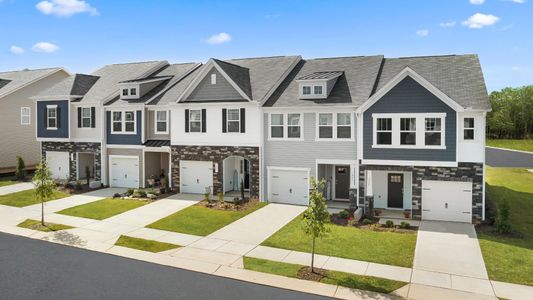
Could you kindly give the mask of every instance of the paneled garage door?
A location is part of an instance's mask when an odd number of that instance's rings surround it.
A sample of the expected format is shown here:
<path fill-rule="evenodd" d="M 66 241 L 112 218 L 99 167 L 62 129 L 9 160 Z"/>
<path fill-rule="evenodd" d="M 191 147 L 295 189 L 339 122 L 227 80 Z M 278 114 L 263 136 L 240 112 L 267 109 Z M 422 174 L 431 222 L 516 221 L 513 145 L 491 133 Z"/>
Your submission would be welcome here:
<path fill-rule="evenodd" d="M 298 170 L 270 168 L 268 171 L 269 175 L 269 201 L 271 202 L 292 204 L 299 205 L 309 205 L 309 171 L 305 170 Z"/>
<path fill-rule="evenodd" d="M 52 178 L 60 180 L 64 180 L 69 179 L 69 168 L 70 164 L 69 157 L 69 152 L 65 152 L 47 151 L 46 154 L 46 159 L 52 175 Z"/>
<path fill-rule="evenodd" d="M 114 187 L 139 188 L 139 158 L 136 156 L 109 156 L 110 171 L 110 186 Z"/>
<path fill-rule="evenodd" d="M 180 192 L 185 193 L 202 194 L 206 193 L 206 188 L 212 188 L 213 184 L 213 163 L 210 161 L 180 161 Z"/>
<path fill-rule="evenodd" d="M 464 222 L 471 223 L 472 217 L 472 182 L 439 181 L 423 180 L 422 183 L 422 219 L 427 220 L 436 220 L 445 221 Z"/>

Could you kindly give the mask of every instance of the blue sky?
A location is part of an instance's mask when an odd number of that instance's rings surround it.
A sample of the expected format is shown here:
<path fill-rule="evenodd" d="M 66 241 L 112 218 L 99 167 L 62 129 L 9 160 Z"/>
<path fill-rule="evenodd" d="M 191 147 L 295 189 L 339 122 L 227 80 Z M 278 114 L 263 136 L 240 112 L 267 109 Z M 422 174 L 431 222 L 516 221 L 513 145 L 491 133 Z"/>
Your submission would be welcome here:
<path fill-rule="evenodd" d="M 388 57 L 474 53 L 479 54 L 489 91 L 509 86 L 533 85 L 533 0 L 454 0 L 430 1 L 400 0 L 336 1 L 332 0 L 238 1 L 174 1 L 36 0 L 0 0 L 0 70 L 62 66 L 72 72 L 89 73 L 106 64 L 124 62 L 165 59 L 171 62 L 204 61 L 211 57 L 228 58 L 300 54 L 305 58 L 383 54 Z"/>

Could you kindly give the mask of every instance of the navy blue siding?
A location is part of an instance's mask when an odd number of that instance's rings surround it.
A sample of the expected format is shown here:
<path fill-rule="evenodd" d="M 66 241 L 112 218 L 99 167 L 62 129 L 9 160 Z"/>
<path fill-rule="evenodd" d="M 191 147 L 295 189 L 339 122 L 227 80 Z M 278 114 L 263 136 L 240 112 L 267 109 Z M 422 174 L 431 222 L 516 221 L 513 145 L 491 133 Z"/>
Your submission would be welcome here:
<path fill-rule="evenodd" d="M 372 106 L 364 112 L 363 121 L 363 155 L 364 159 L 368 159 L 426 161 L 455 161 L 456 157 L 456 112 L 450 107 L 410 77 L 407 77 L 398 84 Z M 372 113 L 446 113 L 445 126 L 445 141 L 446 149 L 396 149 L 372 148 L 373 136 L 373 124 Z"/>
<path fill-rule="evenodd" d="M 59 101 L 37 101 L 37 136 L 40 138 L 69 138 L 69 100 L 63 100 Z M 46 105 L 56 105 L 60 111 L 60 117 L 58 120 L 58 130 L 48 130 L 46 127 Z"/>
<path fill-rule="evenodd" d="M 142 145 L 142 120 L 141 111 L 136 111 L 136 134 L 111 134 L 111 112 L 107 111 L 106 114 L 106 124 L 107 140 L 107 144 L 135 145 Z"/>

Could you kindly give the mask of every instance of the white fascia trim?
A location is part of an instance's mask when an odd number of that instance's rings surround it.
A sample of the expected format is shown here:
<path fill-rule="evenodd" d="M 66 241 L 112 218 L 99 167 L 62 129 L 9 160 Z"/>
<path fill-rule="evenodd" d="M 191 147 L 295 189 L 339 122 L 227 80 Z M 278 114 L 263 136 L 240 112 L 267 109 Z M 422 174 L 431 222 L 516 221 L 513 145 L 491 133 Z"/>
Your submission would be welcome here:
<path fill-rule="evenodd" d="M 310 113 L 333 112 L 356 112 L 356 106 L 352 105 L 348 106 L 345 105 L 339 106 L 324 104 L 319 105 L 321 106 L 306 106 L 300 107 L 296 106 L 276 107 L 263 107 L 264 112 L 270 113 L 283 112 L 292 111 L 306 113 Z"/>
<path fill-rule="evenodd" d="M 108 144 L 107 143 L 106 148 L 111 149 L 142 149 L 145 147 L 142 145 L 130 145 L 112 144 Z"/>
<path fill-rule="evenodd" d="M 363 165 L 382 165 L 405 166 L 428 166 L 451 167 L 457 167 L 458 163 L 454 161 L 454 162 L 431 161 L 417 161 L 395 160 L 387 160 L 367 159 L 363 159 L 362 162 Z"/>
<path fill-rule="evenodd" d="M 98 143 L 102 144 L 102 140 L 100 139 L 93 139 L 79 138 L 75 138 L 70 140 L 72 142 L 83 142 Z M 93 129 L 92 127 L 91 129 Z"/>
<path fill-rule="evenodd" d="M 68 138 L 37 138 L 37 141 L 42 142 L 48 142 L 46 141 L 55 142 L 70 142 L 70 139 Z"/>
<path fill-rule="evenodd" d="M 245 100 L 252 101 L 244 92 L 222 69 L 212 58 L 203 66 L 204 68 L 192 82 L 187 87 L 182 94 L 178 99 L 177 102 L 180 102 L 185 99 L 191 94 L 201 81 L 207 74 L 211 68 L 211 67 L 215 67 L 219 72 Z"/>
<path fill-rule="evenodd" d="M 409 67 L 405 67 L 402 71 L 395 76 L 386 84 L 358 108 L 358 112 L 364 112 L 380 99 L 388 92 L 400 82 L 408 76 L 416 81 L 457 112 L 461 112 L 464 111 L 464 108 L 440 90 L 424 78 Z"/>
<path fill-rule="evenodd" d="M 84 96 L 80 95 L 51 95 L 47 96 L 33 96 L 28 98 L 37 101 L 46 101 L 55 100 L 59 101 L 66 100 L 72 100 L 76 98 L 81 98 Z"/>
<path fill-rule="evenodd" d="M 164 146 L 166 147 L 145 147 L 143 148 L 145 152 L 150 152 L 167 153 L 171 153 L 171 151 L 170 147 Z"/>
<path fill-rule="evenodd" d="M 267 170 L 279 170 L 296 171 L 305 171 L 310 172 L 310 168 L 306 168 L 292 167 L 283 167 L 271 166 L 267 166 Z"/>
<path fill-rule="evenodd" d="M 355 160 L 351 160 L 333 159 L 316 159 L 316 165 L 320 164 L 339 165 L 357 165 L 359 161 Z"/>

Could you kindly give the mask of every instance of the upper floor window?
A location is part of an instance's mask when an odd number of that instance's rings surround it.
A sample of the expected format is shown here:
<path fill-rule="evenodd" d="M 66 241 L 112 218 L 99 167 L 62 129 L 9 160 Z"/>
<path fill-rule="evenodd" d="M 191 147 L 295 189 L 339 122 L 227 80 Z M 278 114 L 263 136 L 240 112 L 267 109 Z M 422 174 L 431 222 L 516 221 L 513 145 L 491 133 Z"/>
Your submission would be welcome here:
<path fill-rule="evenodd" d="M 441 119 L 442 118 L 425 118 L 425 145 L 441 145 L 442 132 Z"/>
<path fill-rule="evenodd" d="M 210 78 L 211 80 L 211 84 L 214 85 L 217 83 L 217 77 L 215 73 L 213 73 Z"/>
<path fill-rule="evenodd" d="M 21 107 L 20 124 L 23 125 L 30 125 L 31 123 L 31 111 L 30 107 Z"/>
<path fill-rule="evenodd" d="M 124 111 L 126 112 L 118 111 L 112 111 L 112 133 L 120 133 L 135 134 L 136 132 L 135 115 L 135 111 Z"/>
<path fill-rule="evenodd" d="M 321 113 L 323 114 L 319 114 L 319 138 L 323 139 L 324 138 L 332 138 L 333 136 L 333 114 L 331 113 Z"/>
<path fill-rule="evenodd" d="M 352 127 L 351 120 L 351 113 L 338 113 L 337 116 L 337 138 L 340 139 L 350 139 L 351 137 L 351 131 Z"/>
<path fill-rule="evenodd" d="M 270 138 L 275 139 L 302 139 L 302 113 L 274 113 L 270 115 Z"/>
<path fill-rule="evenodd" d="M 124 96 L 128 96 L 129 94 L 128 90 L 129 91 L 126 87 L 125 89 L 122 89 L 122 95 Z"/>
<path fill-rule="evenodd" d="M 416 118 L 401 118 L 400 121 L 400 144 L 403 145 L 415 145 L 416 143 Z"/>
<path fill-rule="evenodd" d="M 271 114 L 270 117 L 270 128 L 271 138 L 284 138 L 284 115 L 282 114 Z"/>
<path fill-rule="evenodd" d="M 444 125 L 445 113 L 387 113 L 377 113 L 373 114 L 374 124 L 374 129 L 373 147 L 382 148 L 410 148 L 445 149 L 444 138 Z"/>
<path fill-rule="evenodd" d="M 318 86 L 314 86 L 314 94 L 317 95 L 322 95 L 323 93 L 323 87 L 320 85 L 316 85 Z"/>
<path fill-rule="evenodd" d="M 155 114 L 155 133 L 163 134 L 167 134 L 168 132 L 168 115 L 167 111 L 156 111 Z"/>
<path fill-rule="evenodd" d="M 381 145 L 391 145 L 392 143 L 392 119 L 390 118 L 377 118 L 376 121 L 376 144 Z"/>
<path fill-rule="evenodd" d="M 130 95 L 132 96 L 136 96 L 137 94 L 137 89 L 135 88 L 130 88 Z"/>
<path fill-rule="evenodd" d="M 463 131 L 464 140 L 474 140 L 474 130 L 475 132 L 474 125 L 474 118 L 468 117 L 470 118 L 464 118 L 464 122 Z"/>
<path fill-rule="evenodd" d="M 226 123 L 227 128 L 227 132 L 233 133 L 240 132 L 241 125 L 240 124 L 240 109 L 227 109 L 227 125 Z"/>
<path fill-rule="evenodd" d="M 300 138 L 301 136 L 301 115 L 298 113 L 294 114 L 288 114 L 287 117 L 287 137 L 290 138 Z"/>
<path fill-rule="evenodd" d="M 190 132 L 201 132 L 202 130 L 202 115 L 201 110 L 189 110 L 189 128 Z"/>
<path fill-rule="evenodd" d="M 310 95 L 311 93 L 311 86 L 303 86 L 302 89 L 302 94 L 305 95 Z"/>
<path fill-rule="evenodd" d="M 344 140 L 352 138 L 352 113 L 319 113 L 318 116 L 318 139 L 329 139 Z"/>
<path fill-rule="evenodd" d="M 58 122 L 57 119 L 57 105 L 49 105 L 51 106 L 47 106 L 47 128 L 50 129 L 57 129 Z"/>
<path fill-rule="evenodd" d="M 84 107 L 82 108 L 81 109 L 81 127 L 84 128 L 89 128 L 92 126 L 91 122 L 92 118 L 91 113 L 91 108 L 89 107 Z"/>

